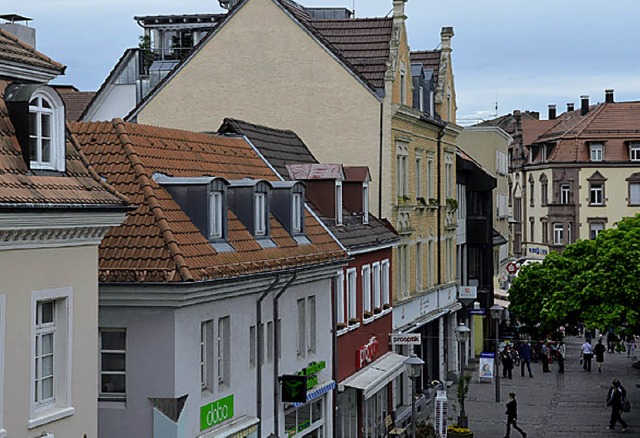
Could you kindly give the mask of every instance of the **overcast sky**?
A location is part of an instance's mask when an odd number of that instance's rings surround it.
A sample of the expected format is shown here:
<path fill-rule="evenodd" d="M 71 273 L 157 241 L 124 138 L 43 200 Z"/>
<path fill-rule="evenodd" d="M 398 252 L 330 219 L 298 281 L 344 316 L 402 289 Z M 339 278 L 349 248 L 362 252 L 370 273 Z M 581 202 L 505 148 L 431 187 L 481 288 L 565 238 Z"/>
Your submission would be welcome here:
<path fill-rule="evenodd" d="M 616 100 L 640 100 L 640 0 L 536 0 L 530 1 L 508 0 L 409 0 L 406 6 L 411 50 L 435 49 L 438 45 L 442 26 L 454 26 L 453 61 L 456 84 L 459 120 L 475 118 L 491 119 L 496 113 L 504 114 L 517 109 L 538 111 L 546 118 L 548 103 L 557 104 L 559 113 L 564 111 L 567 102 L 579 103 L 581 94 L 589 95 L 592 102 L 604 101 L 604 89 L 614 88 Z M 58 83 L 72 84 L 82 90 L 96 90 L 127 47 L 136 47 L 141 30 L 133 19 L 134 15 L 221 12 L 217 0 L 30 0 L 12 4 L 12 10 L 2 13 L 17 13 L 34 19 L 31 25 L 37 28 L 37 48 L 50 57 L 68 66 L 66 75 Z M 387 15 L 392 7 L 392 0 L 355 0 L 355 10 L 358 17 Z M 299 0 L 304 6 L 354 6 L 354 0 Z"/>

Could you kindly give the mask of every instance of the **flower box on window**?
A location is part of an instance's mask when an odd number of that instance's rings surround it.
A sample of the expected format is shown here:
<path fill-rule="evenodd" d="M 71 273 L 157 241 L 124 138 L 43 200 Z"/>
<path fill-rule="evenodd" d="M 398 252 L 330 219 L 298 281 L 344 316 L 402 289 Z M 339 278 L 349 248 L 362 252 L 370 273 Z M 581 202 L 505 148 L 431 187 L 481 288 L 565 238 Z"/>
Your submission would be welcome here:
<path fill-rule="evenodd" d="M 382 312 L 382 308 L 378 308 L 380 307 L 374 309 L 374 314 L 378 314 Z"/>
<path fill-rule="evenodd" d="M 391 305 L 387 303 L 383 305 L 383 309 L 386 310 L 390 308 L 391 306 Z"/>
<path fill-rule="evenodd" d="M 343 323 L 345 322 L 341 322 L 336 324 L 338 330 L 341 330 L 347 327 L 347 324 Z"/>
<path fill-rule="evenodd" d="M 353 325 L 359 323 L 360 321 L 360 319 L 358 318 L 350 318 L 349 321 L 349 325 Z"/>
<path fill-rule="evenodd" d="M 365 311 L 364 313 L 364 317 L 367 318 L 371 318 L 373 316 L 372 312 L 369 311 Z"/>

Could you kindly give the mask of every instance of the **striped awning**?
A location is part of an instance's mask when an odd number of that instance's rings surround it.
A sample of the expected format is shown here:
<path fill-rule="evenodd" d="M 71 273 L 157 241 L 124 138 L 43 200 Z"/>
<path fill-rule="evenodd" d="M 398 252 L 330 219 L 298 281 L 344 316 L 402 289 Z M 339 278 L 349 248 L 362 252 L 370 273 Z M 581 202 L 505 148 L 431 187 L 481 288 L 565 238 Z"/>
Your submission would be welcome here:
<path fill-rule="evenodd" d="M 324 394 L 336 388 L 336 382 L 332 380 L 329 382 L 319 386 L 307 392 L 306 403 L 300 403 L 296 402 L 291 404 L 292 407 L 299 407 L 315 399 L 320 397 Z"/>

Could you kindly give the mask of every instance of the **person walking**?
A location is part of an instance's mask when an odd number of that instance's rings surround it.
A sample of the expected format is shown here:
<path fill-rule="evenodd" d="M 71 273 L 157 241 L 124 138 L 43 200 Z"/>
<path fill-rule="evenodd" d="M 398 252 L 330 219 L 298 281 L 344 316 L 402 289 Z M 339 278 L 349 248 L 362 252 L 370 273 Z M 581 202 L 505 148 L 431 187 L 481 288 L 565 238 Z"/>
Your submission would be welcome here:
<path fill-rule="evenodd" d="M 593 354 L 593 350 L 590 341 L 585 341 L 581 347 L 581 357 L 583 360 L 583 370 L 586 371 L 591 372 L 591 363 Z"/>
<path fill-rule="evenodd" d="M 630 358 L 633 352 L 633 356 L 635 356 L 635 352 L 636 344 L 635 335 L 631 333 L 629 333 L 628 332 L 626 342 L 627 340 L 627 357 Z"/>
<path fill-rule="evenodd" d="M 512 372 L 514 365 L 514 360 L 513 355 L 511 349 L 508 344 L 503 350 L 501 359 L 503 367 L 503 378 L 507 378 L 512 379 Z"/>
<path fill-rule="evenodd" d="M 516 396 L 514 392 L 509 392 L 509 399 L 506 405 L 507 425 L 505 438 L 509 438 L 511 426 L 520 433 L 523 438 L 526 438 L 527 434 L 517 425 L 517 415 L 518 417 Z"/>
<path fill-rule="evenodd" d="M 519 348 L 520 362 L 521 372 L 521 376 L 524 377 L 525 363 L 527 368 L 530 379 L 533 377 L 531 369 L 532 350 L 528 340 L 526 338 L 523 343 L 520 344 Z"/>
<path fill-rule="evenodd" d="M 626 399 L 626 391 L 618 379 L 613 379 L 611 387 L 608 392 L 607 397 L 606 406 L 611 408 L 611 414 L 608 429 L 613 430 L 617 421 L 622 425 L 622 432 L 626 431 L 628 426 L 626 422 L 622 419 L 621 414 L 624 400 Z"/>
<path fill-rule="evenodd" d="M 560 373 L 564 373 L 564 361 L 566 352 L 566 348 L 564 342 L 560 341 L 556 350 L 556 354 L 558 365 L 558 372 Z"/>
<path fill-rule="evenodd" d="M 596 345 L 593 349 L 595 355 L 598 370 L 601 374 L 603 365 L 604 359 L 604 354 L 606 350 L 605 346 L 603 344 L 602 339 L 599 339 Z"/>
<path fill-rule="evenodd" d="M 551 372 L 549 368 L 550 359 L 550 355 L 551 353 L 548 341 L 546 341 L 542 344 L 541 348 L 540 353 L 543 369 L 543 373 L 547 373 Z"/>

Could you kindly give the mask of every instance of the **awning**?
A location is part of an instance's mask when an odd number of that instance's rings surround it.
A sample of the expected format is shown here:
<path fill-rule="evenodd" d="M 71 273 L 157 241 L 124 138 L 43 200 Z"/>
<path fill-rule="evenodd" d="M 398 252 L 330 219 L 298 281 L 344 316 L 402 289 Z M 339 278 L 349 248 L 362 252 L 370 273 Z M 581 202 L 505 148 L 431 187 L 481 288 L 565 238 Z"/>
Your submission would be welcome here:
<path fill-rule="evenodd" d="M 504 236 L 498 231 L 496 229 L 492 229 L 493 246 L 498 246 L 506 244 L 508 242 L 506 237 Z"/>
<path fill-rule="evenodd" d="M 405 371 L 404 362 L 408 357 L 392 352 L 388 352 L 377 360 L 372 363 L 341 382 L 339 385 L 339 389 L 346 387 L 362 390 L 364 398 L 368 399 L 382 389 L 389 383 Z"/>
<path fill-rule="evenodd" d="M 215 438 L 213 437 L 222 438 L 220 437 L 229 438 L 243 438 L 249 436 L 257 431 L 257 424 L 261 421 L 257 418 L 244 415 L 228 422 L 219 428 L 210 431 L 198 437 L 199 438 Z"/>
<path fill-rule="evenodd" d="M 315 399 L 332 390 L 336 387 L 336 383 L 333 380 L 329 382 L 319 386 L 307 392 L 306 403 L 307 403 Z M 293 402 L 290 406 L 297 407 L 304 405 L 304 403 Z"/>
<path fill-rule="evenodd" d="M 447 310 L 452 313 L 462 309 L 463 307 L 461 302 L 457 301 L 453 303 L 452 303 L 447 306 L 446 305 L 446 310 Z"/>

